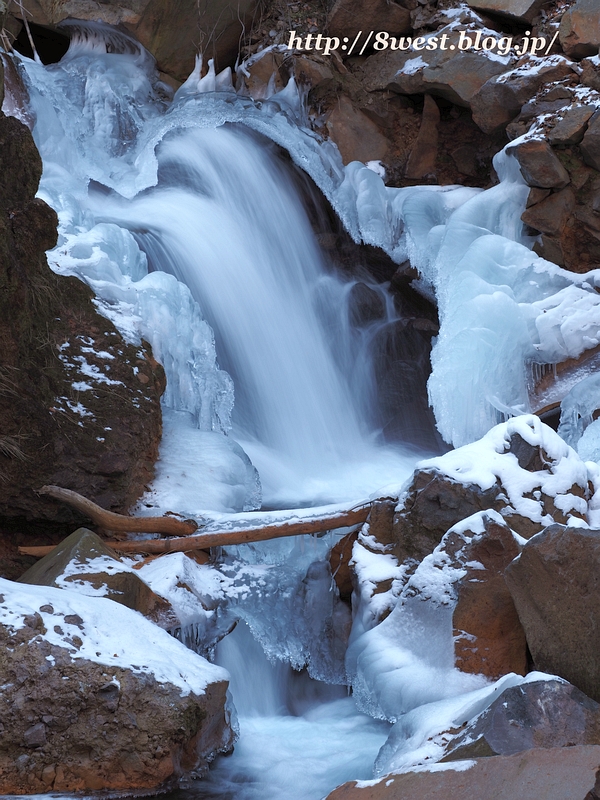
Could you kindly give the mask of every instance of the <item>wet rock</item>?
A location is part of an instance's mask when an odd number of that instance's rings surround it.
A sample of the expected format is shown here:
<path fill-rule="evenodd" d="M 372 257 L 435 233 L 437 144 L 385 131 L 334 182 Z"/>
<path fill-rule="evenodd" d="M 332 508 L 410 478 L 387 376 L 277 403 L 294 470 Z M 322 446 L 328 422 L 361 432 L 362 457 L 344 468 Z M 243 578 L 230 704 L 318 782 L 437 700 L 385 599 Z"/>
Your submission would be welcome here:
<path fill-rule="evenodd" d="M 327 116 L 326 125 L 331 139 L 335 142 L 339 149 L 345 164 L 355 161 L 385 160 L 389 147 L 387 139 L 380 131 L 377 125 L 365 114 L 353 105 L 349 98 L 342 94 L 335 105 Z"/>
<path fill-rule="evenodd" d="M 417 180 L 434 173 L 438 152 L 438 141 L 439 135 L 438 128 L 440 120 L 440 111 L 434 99 L 429 95 L 425 95 L 421 126 L 407 162 L 405 174 L 407 178 Z"/>
<path fill-rule="evenodd" d="M 556 680 L 541 680 L 506 689 L 490 706 L 471 723 L 451 742 L 450 750 L 442 760 L 451 761 L 499 755 L 509 755 L 536 748 L 572 747 L 579 745 L 596 745 L 600 743 L 600 705 L 570 684 Z"/>
<path fill-rule="evenodd" d="M 525 545 L 519 558 L 507 568 L 505 576 L 525 632 L 530 651 L 536 668 L 563 677 L 595 700 L 600 700 L 600 664 L 597 655 L 600 644 L 600 603 L 600 531 L 552 525 Z"/>
<path fill-rule="evenodd" d="M 357 9 L 357 4 L 351 0 L 337 0 L 330 13 L 327 20 L 328 35 L 338 37 L 342 42 L 345 36 L 352 42 L 359 30 L 370 31 L 385 31 L 393 35 L 408 33 L 411 29 L 411 18 L 409 9 L 403 5 L 392 1 L 380 0 L 363 0 Z M 345 51 L 341 51 L 343 56 Z"/>
<path fill-rule="evenodd" d="M 140 613 L 166 628 L 173 628 L 180 624 L 169 603 L 152 591 L 135 570 L 123 563 L 112 549 L 105 545 L 95 533 L 84 528 L 80 528 L 68 537 L 64 541 L 21 576 L 19 583 L 50 586 L 76 591 L 92 596 L 104 596 Z"/>
<path fill-rule="evenodd" d="M 149 346 L 128 345 L 114 327 L 93 305 L 91 290 L 75 278 L 58 277 L 47 266 L 45 251 L 56 245 L 56 214 L 35 195 L 43 167 L 29 130 L 15 118 L 0 116 L 0 342 L 0 416 L 3 422 L 0 456 L 0 514 L 23 529 L 23 521 L 51 521 L 74 528 L 82 518 L 63 505 L 34 493 L 43 484 L 65 485 L 110 510 L 125 510 L 137 499 L 152 476 L 161 434 L 160 397 L 164 389 L 164 372 L 153 358 Z M 149 381 L 142 385 L 135 375 L 144 373 Z M 88 376 L 96 369 L 103 383 Z"/>
<path fill-rule="evenodd" d="M 21 586 L 2 580 L 3 602 L 0 612 L 0 668 L 4 683 L 0 701 L 0 717 L 3 727 L 0 754 L 0 793 L 13 795 L 52 792 L 126 791 L 151 793 L 175 784 L 178 778 L 193 771 L 201 773 L 216 754 L 231 748 L 233 736 L 225 709 L 227 683 L 225 672 L 208 663 L 134 612 L 100 598 L 86 598 L 56 589 Z M 178 681 L 185 680 L 186 689 L 169 681 L 159 669 L 171 659 L 177 662 Z M 127 664 L 125 640 L 135 640 L 139 663 Z M 33 628 L 23 622 L 38 616 L 39 627 Z M 153 672 L 153 657 L 158 655 L 158 673 Z"/>
<path fill-rule="evenodd" d="M 385 307 L 384 302 L 380 294 L 366 284 L 359 282 L 354 285 L 350 291 L 349 304 L 349 317 L 352 325 L 360 327 L 366 327 L 371 323 L 384 318 L 385 312 Z"/>
<path fill-rule="evenodd" d="M 438 48 L 434 50 L 423 50 L 416 53 L 412 51 L 383 51 L 370 57 L 364 65 L 364 86 L 369 91 L 390 90 L 403 94 L 434 94 L 460 106 L 470 107 L 474 97 L 484 84 L 494 76 L 506 71 L 509 66 L 509 60 L 490 59 L 482 52 L 473 50 L 445 49 Z M 441 37 L 446 32 L 451 38 L 457 35 L 449 26 L 436 32 L 436 36 Z"/>
<path fill-rule="evenodd" d="M 583 105 L 570 107 L 562 116 L 558 122 L 551 130 L 548 136 L 549 143 L 553 146 L 565 146 L 579 144 L 582 140 L 587 129 L 589 121 L 596 111 L 594 106 Z"/>
<path fill-rule="evenodd" d="M 600 47 L 600 17 L 596 0 L 578 0 L 566 11 L 562 17 L 559 30 L 559 40 L 564 51 L 570 56 L 576 58 L 581 58 L 592 55 L 597 55 Z"/>
<path fill-rule="evenodd" d="M 418 771 L 387 775 L 375 782 L 350 782 L 336 788 L 326 800 L 398 800 L 406 798 L 426 798 L 430 800 L 473 800 L 541 800 L 593 800 L 600 783 L 597 779 L 600 768 L 600 747 L 583 745 L 565 748 L 535 749 L 509 756 L 500 756 L 455 764 L 449 764 L 443 769 L 438 768 L 430 771 L 422 768 Z"/>
<path fill-rule="evenodd" d="M 553 193 L 541 202 L 526 209 L 521 218 L 525 223 L 538 231 L 549 234 L 560 234 L 575 207 L 575 196 L 571 188 L 566 188 L 558 192 Z"/>
<path fill-rule="evenodd" d="M 597 170 L 600 171 L 600 114 L 596 113 L 590 121 L 586 132 L 581 143 L 580 147 L 585 163 Z"/>
<path fill-rule="evenodd" d="M 572 67 L 563 57 L 552 56 L 536 61 L 535 66 L 523 58 L 515 69 L 490 79 L 478 90 L 471 100 L 474 121 L 484 132 L 490 134 L 503 128 L 520 114 L 522 108 L 536 93 L 543 84 L 558 80 L 572 73 Z"/>
<path fill-rule="evenodd" d="M 551 188 L 562 189 L 570 182 L 569 174 L 557 157 L 548 143 L 541 139 L 529 139 L 511 149 L 518 161 L 524 178 L 529 186 L 541 188 Z"/>
<path fill-rule="evenodd" d="M 455 585 L 457 599 L 452 618 L 456 667 L 462 671 L 494 679 L 511 672 L 524 675 L 527 671 L 527 654 L 525 634 L 519 620 L 513 600 L 504 580 L 504 570 L 522 550 L 509 527 L 490 516 L 483 515 L 483 532 L 449 532 L 443 541 L 442 548 L 450 558 L 448 565 L 463 570 L 464 574 Z"/>
<path fill-rule="evenodd" d="M 350 561 L 352 557 L 353 546 L 358 536 L 358 532 L 351 532 L 343 537 L 335 544 L 330 553 L 329 562 L 333 578 L 338 588 L 340 597 L 344 602 L 350 602 L 353 590 L 353 571 L 350 566 Z"/>
<path fill-rule="evenodd" d="M 467 0 L 469 6 L 478 10 L 506 17 L 512 20 L 528 23 L 532 22 L 544 4 L 544 0 Z"/>

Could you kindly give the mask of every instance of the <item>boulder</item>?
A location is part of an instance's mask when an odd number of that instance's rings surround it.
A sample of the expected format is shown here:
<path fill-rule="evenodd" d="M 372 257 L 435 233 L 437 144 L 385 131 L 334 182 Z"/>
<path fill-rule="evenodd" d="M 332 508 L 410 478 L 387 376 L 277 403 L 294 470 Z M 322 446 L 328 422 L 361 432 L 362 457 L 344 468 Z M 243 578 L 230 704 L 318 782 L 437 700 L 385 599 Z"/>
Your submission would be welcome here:
<path fill-rule="evenodd" d="M 409 487 L 394 517 L 393 525 L 394 549 L 399 560 L 413 559 L 419 561 L 426 555 L 432 552 L 444 535 L 453 525 L 479 511 L 496 508 L 497 487 L 484 492 L 477 486 L 469 485 L 453 480 L 440 471 L 425 468 L 416 471 Z"/>
<path fill-rule="evenodd" d="M 129 609 L 103 598 L 92 598 L 48 587 L 27 586 L 0 580 L 0 667 L 4 683 L 0 701 L 2 744 L 0 751 L 0 791 L 4 794 L 107 791 L 152 792 L 166 788 L 188 773 L 202 773 L 216 753 L 230 749 L 233 737 L 225 707 L 228 674 L 195 654 L 155 625 Z"/>
<path fill-rule="evenodd" d="M 359 109 L 355 108 L 351 100 L 342 94 L 339 98 L 337 103 L 328 114 L 326 124 L 330 137 L 339 148 L 344 164 L 354 161 L 367 162 L 373 160 L 384 160 L 388 152 L 389 146 L 388 140 L 380 131 L 377 125 Z"/>
<path fill-rule="evenodd" d="M 570 187 L 554 192 L 540 202 L 526 209 L 521 218 L 526 224 L 538 231 L 548 234 L 560 234 L 575 207 L 575 195 Z"/>
<path fill-rule="evenodd" d="M 359 30 L 368 31 L 385 31 L 393 35 L 408 33 L 411 29 L 411 17 L 409 9 L 391 0 L 362 0 L 359 6 L 352 0 L 336 0 L 327 19 L 327 29 L 328 35 L 337 37 L 343 41 L 345 36 L 351 43 Z M 347 48 L 339 52 L 342 56 Z"/>
<path fill-rule="evenodd" d="M 581 142 L 587 129 L 589 121 L 596 111 L 596 106 L 582 105 L 580 106 L 573 106 L 568 109 L 550 131 L 548 135 L 548 141 L 553 146 L 570 146 Z"/>
<path fill-rule="evenodd" d="M 492 78 L 482 85 L 471 99 L 471 106 L 473 113 L 473 119 L 483 132 L 490 134 L 500 130 L 519 115 L 523 105 L 534 96 L 540 87 L 545 83 L 558 80 L 572 73 L 572 66 L 563 56 L 550 56 L 542 59 L 536 59 L 535 65 L 530 59 L 525 58 L 520 60 L 515 69 Z"/>
<path fill-rule="evenodd" d="M 540 680 L 508 688 L 451 742 L 451 749 L 442 761 L 450 761 L 501 755 L 509 755 L 536 748 L 571 747 L 579 745 L 600 745 L 600 705 L 570 684 L 556 680 Z"/>
<path fill-rule="evenodd" d="M 529 538 L 554 521 L 564 523 L 570 517 L 585 518 L 589 488 L 586 468 L 580 457 L 535 416 L 522 416 L 497 426 L 478 442 L 464 446 L 439 457 L 422 462 L 401 497 L 394 519 L 392 534 L 394 555 L 401 561 L 408 559 L 419 561 L 433 550 L 447 531 L 458 522 L 479 511 L 492 510 L 501 512 L 508 525 L 523 537 Z M 561 476 L 562 486 L 557 481 L 557 474 Z"/>
<path fill-rule="evenodd" d="M 600 531 L 552 525 L 526 544 L 520 556 L 506 570 L 505 577 L 516 606 L 536 668 L 565 678 L 595 700 L 600 700 L 600 662 L 597 655 L 600 645 Z"/>
<path fill-rule="evenodd" d="M 375 544 L 371 552 L 381 552 L 388 549 L 393 543 L 392 527 L 397 499 L 383 498 L 373 501 L 367 520 L 360 533 L 357 531 L 349 533 L 337 542 L 330 552 L 329 561 L 333 577 L 338 587 L 341 599 L 349 602 L 356 582 L 355 565 L 351 564 L 354 554 L 353 550 L 355 541 L 360 538 L 361 545 L 369 549 L 370 543 Z M 385 577 L 380 584 L 371 588 L 373 593 L 380 593 L 389 589 L 391 585 L 391 580 Z"/>
<path fill-rule="evenodd" d="M 600 770 L 600 747 L 584 745 L 566 748 L 534 749 L 513 755 L 458 762 L 442 766 L 434 765 L 432 771 L 422 767 L 417 771 L 387 775 L 376 781 L 352 782 L 344 784 L 328 795 L 327 800 L 403 800 L 407 798 L 426 798 L 430 800 L 472 800 L 542 800 L 594 800 L 600 785 L 597 776 Z"/>
<path fill-rule="evenodd" d="M 161 434 L 160 397 L 165 387 L 164 372 L 152 357 L 150 346 L 127 344 L 112 323 L 95 310 L 92 291 L 75 277 L 60 277 L 49 269 L 44 252 L 56 245 L 56 213 L 35 196 L 43 167 L 29 130 L 17 119 L 0 115 L 0 311 L 0 387 L 0 417 L 2 421 L 0 456 L 0 516 L 18 521 L 20 531 L 24 521 L 51 521 L 74 528 L 83 518 L 64 506 L 34 492 L 44 484 L 62 485 L 77 491 L 107 509 L 122 511 L 136 501 L 153 475 Z"/>
<path fill-rule="evenodd" d="M 174 628 L 180 624 L 169 603 L 153 592 L 134 569 L 121 561 L 115 552 L 110 548 L 93 532 L 81 527 L 68 537 L 50 553 L 40 560 L 22 575 L 18 582 L 29 584 L 67 589 L 91 596 L 104 596 L 140 613 L 166 628 Z"/>
<path fill-rule="evenodd" d="M 271 50 L 249 59 L 245 66 L 244 73 L 241 69 L 237 72 L 238 90 L 243 87 L 246 93 L 256 100 L 266 99 L 284 87 L 285 83 L 281 73 L 281 68 L 284 61 L 284 54 Z"/>
<path fill-rule="evenodd" d="M 467 0 L 469 7 L 491 14 L 497 14 L 508 19 L 525 23 L 531 23 L 538 14 L 544 4 L 545 0 Z"/>
<path fill-rule="evenodd" d="M 592 55 L 597 55 L 600 47 L 600 17 L 598 10 L 597 0 L 578 0 L 562 15 L 559 31 L 559 38 L 562 48 L 570 57 L 579 58 Z"/>
<path fill-rule="evenodd" d="M 600 171 L 600 113 L 596 113 L 590 121 L 586 132 L 582 140 L 580 147 L 585 163 L 597 170 Z"/>
<path fill-rule="evenodd" d="M 511 148 L 508 152 L 513 152 L 519 163 L 522 174 L 527 184 L 533 187 L 562 189 L 570 182 L 569 174 L 555 154 L 547 141 L 540 139 L 529 139 Z"/>
<path fill-rule="evenodd" d="M 510 65 L 510 58 L 497 56 L 490 58 L 485 52 L 472 49 L 459 50 L 455 45 L 455 49 L 443 49 L 394 51 L 386 50 L 368 57 L 364 67 L 364 86 L 368 91 L 389 90 L 404 94 L 434 94 L 460 106 L 471 107 L 473 99 L 482 86 L 493 77 L 506 71 Z M 450 37 L 449 41 L 458 37 L 450 25 L 434 33 L 438 39 L 446 33 Z"/>
<path fill-rule="evenodd" d="M 510 528 L 492 515 L 483 515 L 483 531 L 450 531 L 443 540 L 441 547 L 450 558 L 448 565 L 464 573 L 454 586 L 457 598 L 452 618 L 456 667 L 463 672 L 482 674 L 491 679 L 496 679 L 505 674 L 512 672 L 524 675 L 527 671 L 527 651 L 525 635 L 503 575 L 505 569 L 521 550 Z"/>

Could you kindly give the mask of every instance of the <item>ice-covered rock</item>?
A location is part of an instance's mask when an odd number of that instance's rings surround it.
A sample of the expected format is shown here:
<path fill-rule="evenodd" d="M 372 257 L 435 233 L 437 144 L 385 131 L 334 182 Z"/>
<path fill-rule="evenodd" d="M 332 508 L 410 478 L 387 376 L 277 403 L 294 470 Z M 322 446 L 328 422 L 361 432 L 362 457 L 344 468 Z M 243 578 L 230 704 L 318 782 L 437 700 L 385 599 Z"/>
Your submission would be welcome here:
<path fill-rule="evenodd" d="M 546 680 L 526 683 L 506 689 L 491 705 L 452 740 L 443 761 L 460 761 L 471 758 L 499 755 L 509 755 L 534 748 L 571 747 L 579 745 L 598 745 L 600 741 L 600 705 L 567 682 L 556 680 Z"/>

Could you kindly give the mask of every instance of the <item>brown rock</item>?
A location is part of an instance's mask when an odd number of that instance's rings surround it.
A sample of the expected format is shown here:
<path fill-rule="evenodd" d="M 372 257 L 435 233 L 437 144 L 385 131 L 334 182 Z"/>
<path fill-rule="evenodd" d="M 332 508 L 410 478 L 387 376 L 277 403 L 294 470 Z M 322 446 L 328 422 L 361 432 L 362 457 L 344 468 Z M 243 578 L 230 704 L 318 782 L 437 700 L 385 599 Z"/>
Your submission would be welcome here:
<path fill-rule="evenodd" d="M 507 70 L 507 65 L 498 60 L 488 58 L 481 51 L 438 48 L 434 50 L 406 51 L 383 51 L 368 58 L 364 67 L 364 86 L 369 91 L 390 90 L 403 94 L 431 94 L 442 97 L 460 106 L 470 107 L 473 99 L 482 86 L 493 77 Z M 458 35 L 449 26 L 436 32 L 436 36 L 440 37 L 445 33 L 450 37 L 449 42 Z"/>
<path fill-rule="evenodd" d="M 581 143 L 580 147 L 585 163 L 597 170 L 600 171 L 600 113 L 596 113 L 590 121 L 586 132 Z"/>
<path fill-rule="evenodd" d="M 539 231 L 548 234 L 560 234 L 567 220 L 574 210 L 575 204 L 575 196 L 571 188 L 566 188 L 558 192 L 553 193 L 548 197 L 540 202 L 526 209 L 521 218 L 526 224 Z"/>
<path fill-rule="evenodd" d="M 358 5 L 352 0 L 337 0 L 330 13 L 327 22 L 327 28 L 329 36 L 335 36 L 342 40 L 345 36 L 352 42 L 359 30 L 368 31 L 385 31 L 393 35 L 407 33 L 411 30 L 410 11 L 406 8 L 390 0 L 364 0 Z M 342 56 L 345 51 L 341 51 Z"/>
<path fill-rule="evenodd" d="M 334 74 L 324 57 L 322 60 L 300 56 L 296 56 L 293 60 L 294 66 L 294 73 L 296 80 L 299 84 L 313 88 L 319 85 L 327 82 L 333 80 Z"/>
<path fill-rule="evenodd" d="M 335 142 L 339 149 L 345 164 L 355 161 L 361 161 L 365 163 L 372 160 L 384 160 L 387 154 L 389 146 L 388 141 L 373 121 L 353 105 L 350 99 L 344 95 L 340 95 L 338 102 L 329 113 L 326 124 L 331 139 Z"/>
<path fill-rule="evenodd" d="M 570 57 L 579 58 L 597 54 L 600 47 L 600 17 L 597 0 L 578 0 L 566 11 L 562 17 L 559 30 L 559 37 L 562 48 Z"/>
<path fill-rule="evenodd" d="M 569 747 L 580 745 L 596 745 L 600 743 L 600 704 L 592 700 L 572 685 L 558 680 L 543 680 L 524 684 L 507 689 L 451 742 L 450 751 L 442 760 L 450 761 L 499 755 L 508 755 L 536 748 Z"/>
<path fill-rule="evenodd" d="M 486 516 L 484 523 L 486 531 L 481 535 L 449 533 L 444 541 L 444 549 L 458 566 L 467 572 L 456 584 L 457 602 L 453 614 L 456 665 L 461 671 L 485 676 L 494 679 L 511 672 L 524 675 L 527 671 L 527 659 L 525 635 L 503 575 L 505 568 L 521 551 L 509 527 Z"/>
<path fill-rule="evenodd" d="M 358 537 L 358 531 L 347 534 L 337 542 L 330 552 L 329 561 L 333 578 L 338 588 L 341 599 L 347 602 L 351 600 L 353 589 L 353 572 L 350 567 L 349 563 L 352 557 L 352 552 L 354 544 Z"/>
<path fill-rule="evenodd" d="M 271 51 L 267 51 L 264 55 L 251 61 L 246 68 L 248 75 L 244 74 L 240 71 L 237 73 L 238 79 L 241 77 L 246 91 L 253 99 L 258 100 L 266 98 L 275 91 L 282 89 L 285 84 L 281 71 L 284 58 L 282 53 Z"/>
<path fill-rule="evenodd" d="M 548 135 L 548 141 L 553 146 L 564 146 L 578 144 L 581 142 L 587 129 L 589 120 L 594 115 L 596 108 L 592 106 L 583 105 L 585 106 L 574 106 L 568 109 L 559 121 L 550 131 Z"/>
<path fill-rule="evenodd" d="M 65 485 L 111 510 L 125 510 L 141 495 L 152 476 L 161 434 L 160 396 L 164 389 L 164 370 L 153 360 L 149 346 L 127 345 L 112 324 L 94 309 L 91 290 L 75 278 L 59 277 L 49 269 L 44 252 L 56 245 L 56 214 L 35 195 L 43 167 L 29 130 L 15 118 L 0 116 L 0 348 L 0 412 L 3 448 L 0 457 L 0 516 L 16 519 L 21 530 L 24 520 L 54 521 L 73 529 L 82 519 L 64 506 L 36 494 L 34 490 L 45 484 Z M 93 365 L 113 382 L 110 392 L 98 391 L 93 379 L 91 391 L 77 391 L 82 360 Z M 134 377 L 141 370 L 150 378 L 144 386 Z M 113 468 L 105 469 L 107 453 Z"/>
<path fill-rule="evenodd" d="M 123 564 L 115 552 L 104 544 L 96 534 L 84 528 L 80 528 L 68 537 L 50 553 L 36 563 L 19 579 L 20 583 L 50 586 L 71 590 L 96 597 L 100 589 L 104 592 L 103 596 L 141 613 L 166 628 L 174 628 L 180 624 L 169 603 L 163 598 L 156 595 L 134 570 Z"/>
<path fill-rule="evenodd" d="M 429 800 L 536 800 L 592 800 L 600 785 L 597 776 L 600 770 L 600 746 L 583 746 L 530 750 L 513 755 L 479 759 L 470 765 L 450 766 L 445 770 L 411 772 L 387 775 L 376 783 L 359 788 L 356 782 L 350 782 L 336 788 L 326 800 L 406 800 L 411 797 Z"/>
<path fill-rule="evenodd" d="M 600 607 L 598 600 L 600 589 L 600 531 L 552 525 L 525 545 L 520 557 L 507 568 L 505 576 L 519 615 L 536 668 L 559 675 L 572 683 L 595 700 L 600 700 L 600 662 L 597 656 L 600 645 Z"/>
<path fill-rule="evenodd" d="M 519 69 L 491 78 L 479 89 L 471 99 L 474 121 L 484 133 L 493 133 L 500 130 L 519 114 L 524 104 L 531 99 L 543 84 L 559 80 L 572 73 L 572 69 L 568 61 L 551 56 L 535 64 L 535 69 L 527 69 L 528 62 L 520 63 Z"/>
<path fill-rule="evenodd" d="M 539 139 L 530 139 L 510 149 L 515 155 L 519 163 L 523 177 L 529 186 L 541 188 L 564 188 L 570 181 L 569 174 L 552 150 L 550 146 L 546 141 Z"/>
<path fill-rule="evenodd" d="M 209 3 L 199 3 L 195 0 L 121 0 L 117 3 L 104 0 L 23 0 L 23 6 L 30 21 L 45 26 L 54 26 L 66 19 L 97 20 L 116 26 L 120 25 L 134 34 L 157 60 L 159 69 L 179 81 L 184 81 L 192 71 L 196 54 L 202 51 L 207 58 L 215 58 L 218 70 L 233 64 L 239 50 L 239 42 L 245 25 L 249 23 L 255 7 L 255 0 L 213 0 Z M 21 11 L 15 10 L 15 16 L 20 17 Z"/>
<path fill-rule="evenodd" d="M 582 70 L 581 77 L 581 83 L 600 92 L 600 64 L 597 59 L 586 58 L 579 63 Z"/>
<path fill-rule="evenodd" d="M 439 109 L 434 99 L 430 95 L 425 95 L 421 125 L 417 139 L 412 148 L 406 167 L 405 174 L 407 178 L 417 180 L 434 173 L 438 147 L 438 127 L 440 119 Z"/>
<path fill-rule="evenodd" d="M 0 700 L 0 718 L 2 722 L 2 747 L 0 751 L 0 793 L 9 795 L 54 792 L 126 791 L 151 793 L 176 783 L 178 778 L 193 770 L 203 772 L 217 753 L 231 748 L 233 736 L 225 709 L 227 681 L 210 677 L 204 694 L 183 696 L 180 688 L 135 668 L 103 664 L 74 656 L 93 621 L 62 613 L 54 597 L 55 608 L 43 606 L 38 613 L 23 618 L 21 627 L 0 623 L 0 669 L 5 683 Z M 61 647 L 45 639 L 46 625 L 56 620 L 56 628 L 62 629 L 76 617 L 83 632 Z M 131 614 L 131 634 L 143 643 L 147 634 L 137 614 Z M 4 602 L 10 605 L 11 593 L 6 591 L 8 582 L 3 582 Z M 109 638 L 111 621 L 107 620 L 102 634 Z M 184 648 L 164 634 L 170 645 Z M 157 645 L 148 639 L 148 649 Z M 95 617 L 93 625 L 101 625 Z"/>
<path fill-rule="evenodd" d="M 535 18 L 544 4 L 544 0 L 467 0 L 469 6 L 478 10 L 502 16 L 514 20 L 529 23 Z"/>
<path fill-rule="evenodd" d="M 395 514 L 393 525 L 394 551 L 399 560 L 413 559 L 419 561 L 434 550 L 446 532 L 459 521 L 479 511 L 496 508 L 497 487 L 484 493 L 478 486 L 465 485 L 454 481 L 442 473 L 435 470 L 420 470 L 415 473 L 403 504 L 403 508 Z"/>

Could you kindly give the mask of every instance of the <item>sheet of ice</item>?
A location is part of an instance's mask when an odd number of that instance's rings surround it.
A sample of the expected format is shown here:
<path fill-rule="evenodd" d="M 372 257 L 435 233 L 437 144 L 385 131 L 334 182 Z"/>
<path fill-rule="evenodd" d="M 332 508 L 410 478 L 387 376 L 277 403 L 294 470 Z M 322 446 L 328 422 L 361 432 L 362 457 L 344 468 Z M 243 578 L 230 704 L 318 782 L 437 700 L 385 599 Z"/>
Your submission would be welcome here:
<path fill-rule="evenodd" d="M 525 683 L 558 678 L 547 674 L 533 671 L 524 677 L 512 673 L 487 686 L 446 699 L 422 705 L 406 714 L 395 723 L 385 744 L 378 755 L 375 765 L 375 774 L 381 776 L 389 773 L 411 771 L 415 769 L 432 770 L 452 768 L 458 764 L 468 764 L 473 762 L 452 762 L 452 764 L 438 764 L 439 759 L 443 756 L 444 750 L 457 728 L 472 720 L 489 706 L 504 690 Z"/>
<path fill-rule="evenodd" d="M 223 433 L 199 430 L 190 413 L 163 408 L 163 436 L 156 465 L 156 475 L 151 488 L 141 499 L 140 504 L 146 514 L 159 515 L 170 510 L 186 515 L 201 517 L 203 511 L 235 512 L 252 510 L 260 506 L 261 488 L 257 471 L 244 451 L 233 439 Z"/>
<path fill-rule="evenodd" d="M 190 693 L 203 694 L 208 684 L 216 681 L 229 680 L 225 670 L 212 664 L 189 650 L 160 628 L 137 612 L 105 598 L 86 596 L 78 593 L 50 587 L 26 585 L 0 579 L 0 619 L 3 624 L 18 630 L 26 625 L 25 616 L 40 614 L 46 631 L 37 635 L 56 646 L 68 649 L 73 659 L 82 658 L 110 667 L 121 667 L 137 672 L 151 674 L 158 682 L 174 684 L 184 696 Z M 78 624 L 78 620 L 67 621 L 68 616 L 81 618 L 82 622 Z M 41 609 L 49 604 L 53 608 L 52 613 Z"/>

